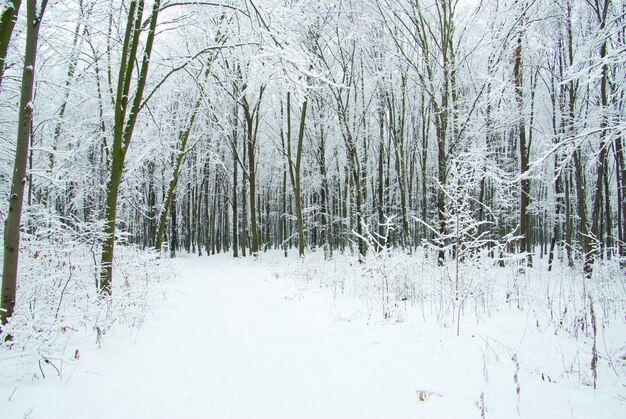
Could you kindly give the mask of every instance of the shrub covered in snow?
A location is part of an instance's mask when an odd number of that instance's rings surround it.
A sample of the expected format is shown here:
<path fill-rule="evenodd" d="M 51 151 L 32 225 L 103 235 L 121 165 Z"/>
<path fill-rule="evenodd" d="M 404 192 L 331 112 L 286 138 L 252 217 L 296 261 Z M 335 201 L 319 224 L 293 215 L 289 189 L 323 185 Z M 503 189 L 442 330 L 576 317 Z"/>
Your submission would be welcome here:
<path fill-rule="evenodd" d="M 104 335 L 116 324 L 124 325 L 130 332 L 140 326 L 150 309 L 150 305 L 160 294 L 161 285 L 175 274 L 167 259 L 159 259 L 155 253 L 121 243 L 115 249 L 113 294 L 106 297 L 98 293 L 97 283 L 98 279 L 101 226 L 97 223 L 86 223 L 75 220 L 65 220 L 41 208 L 29 208 L 25 232 L 21 241 L 16 305 L 13 317 L 0 333 L 0 378 L 17 378 L 34 374 L 41 377 L 48 375 L 62 375 L 63 363 L 80 357 L 77 342 L 91 339 L 99 344 Z"/>
<path fill-rule="evenodd" d="M 334 295 L 337 320 L 349 321 L 359 319 L 427 323 L 453 329 L 455 334 L 469 334 L 485 339 L 485 356 L 492 353 L 506 354 L 505 359 L 515 358 L 522 367 L 545 380 L 569 380 L 595 387 L 600 372 L 605 386 L 626 376 L 626 347 L 622 339 L 626 326 L 626 291 L 625 278 L 617 259 L 597 262 L 592 279 L 585 277 L 582 265 L 570 266 L 563 259 L 548 272 L 547 259 L 535 254 L 533 267 L 526 266 L 526 257 L 492 258 L 486 253 L 477 252 L 461 260 L 451 259 L 441 266 L 436 262 L 437 250 L 420 248 L 408 253 L 386 249 L 379 252 L 370 252 L 366 257 L 336 254 L 333 260 L 324 260 L 323 255 L 316 252 L 281 269 L 279 273 L 295 283 L 301 294 L 314 288 L 329 288 Z M 526 342 L 507 342 L 500 330 L 485 332 L 494 325 L 501 328 L 503 319 L 509 319 L 507 327 L 513 330 L 523 329 Z M 544 358 L 537 358 L 531 346 L 540 341 L 544 348 Z"/>

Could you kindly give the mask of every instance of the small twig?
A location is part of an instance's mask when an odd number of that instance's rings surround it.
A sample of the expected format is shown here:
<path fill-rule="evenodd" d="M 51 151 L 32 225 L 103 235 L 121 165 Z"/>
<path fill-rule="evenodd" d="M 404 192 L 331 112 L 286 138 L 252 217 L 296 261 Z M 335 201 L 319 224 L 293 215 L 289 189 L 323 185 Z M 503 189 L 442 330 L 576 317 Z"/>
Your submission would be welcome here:
<path fill-rule="evenodd" d="M 49 365 L 50 365 L 56 370 L 58 375 L 61 376 L 61 372 L 60 371 L 49 359 L 45 358 L 44 357 L 44 362 Z M 40 369 L 43 375 L 43 371 L 41 368 L 41 362 L 39 362 Z"/>
<path fill-rule="evenodd" d="M 517 354 L 513 354 L 512 360 L 515 364 L 515 372 L 513 377 L 516 389 L 517 402 L 516 405 L 518 415 L 520 415 L 520 398 L 521 388 L 519 380 L 519 376 L 520 366 L 517 356 Z"/>
<path fill-rule="evenodd" d="M 593 381 L 593 387 L 595 391 L 597 384 L 597 368 L 598 358 L 596 341 L 597 333 L 597 328 L 596 317 L 594 309 L 593 301 L 590 292 L 588 295 L 590 307 L 591 323 L 593 335 L 592 355 L 591 364 L 592 373 Z"/>
<path fill-rule="evenodd" d="M 68 262 L 69 268 L 69 276 L 62 290 L 59 298 L 59 302 L 55 313 L 55 320 L 57 320 L 60 308 L 63 300 L 64 294 L 70 281 L 72 278 L 73 265 L 71 263 L 71 258 L 69 258 L 69 264 Z"/>
<path fill-rule="evenodd" d="M 67 384 L 74 374 L 77 369 L 77 366 L 75 366 L 71 373 L 65 382 L 65 384 Z"/>
<path fill-rule="evenodd" d="M 38 363 L 39 368 L 42 375 L 42 378 L 45 379 L 45 375 L 41 366 L 41 360 L 39 360 Z"/>
<path fill-rule="evenodd" d="M 21 384 L 22 379 L 20 379 L 18 385 L 14 387 L 14 388 L 9 397 L 8 396 L 8 401 L 12 401 L 11 400 L 13 396 L 16 392 L 19 387 L 19 384 Z"/>

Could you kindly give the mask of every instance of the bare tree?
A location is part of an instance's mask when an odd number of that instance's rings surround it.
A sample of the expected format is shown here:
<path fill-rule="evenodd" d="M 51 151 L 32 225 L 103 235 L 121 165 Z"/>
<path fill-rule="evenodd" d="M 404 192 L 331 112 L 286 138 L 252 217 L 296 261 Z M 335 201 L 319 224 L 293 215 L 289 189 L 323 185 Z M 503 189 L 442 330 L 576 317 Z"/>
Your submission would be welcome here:
<path fill-rule="evenodd" d="M 296 218 L 298 237 L 298 242 L 299 256 L 304 257 L 305 244 L 304 227 L 302 208 L 301 179 L 301 166 L 305 125 L 308 99 L 305 97 L 301 108 L 299 128 L 297 142 L 295 160 L 293 155 L 291 141 L 291 92 L 287 92 L 287 102 L 286 106 L 287 112 L 287 124 L 286 147 L 287 162 L 289 171 L 289 176 L 291 183 L 295 202 Z"/>
<path fill-rule="evenodd" d="M 101 293 L 111 295 L 112 291 L 113 257 L 115 238 L 117 206 L 120 185 L 126 156 L 133 134 L 138 115 L 141 108 L 144 91 L 148 75 L 148 71 L 160 8 L 160 0 L 154 0 L 151 14 L 148 19 L 149 24 L 139 72 L 134 89 L 134 96 L 130 110 L 128 110 L 131 86 L 136 65 L 136 60 L 141 40 L 143 21 L 144 0 L 134 0 L 130 2 L 125 33 L 122 45 L 122 56 L 117 83 L 117 90 L 115 102 L 115 116 L 113 138 L 110 151 L 109 178 L 107 184 L 105 215 L 105 227 L 104 231 L 106 238 L 102 247 L 100 278 L 99 288 Z"/>
<path fill-rule="evenodd" d="M 12 316 L 15 305 L 21 222 L 29 145 L 34 106 L 32 101 L 35 77 L 38 38 L 42 21 L 47 4 L 47 0 L 43 0 L 39 5 L 37 0 L 26 0 L 27 14 L 26 43 L 24 57 L 17 138 L 9 205 L 4 234 L 4 253 L 0 316 L 0 320 L 3 326 Z"/>
<path fill-rule="evenodd" d="M 6 67 L 6 58 L 9 44 L 17 18 L 22 0 L 10 0 L 0 16 L 0 87 L 1 87 L 5 69 Z"/>

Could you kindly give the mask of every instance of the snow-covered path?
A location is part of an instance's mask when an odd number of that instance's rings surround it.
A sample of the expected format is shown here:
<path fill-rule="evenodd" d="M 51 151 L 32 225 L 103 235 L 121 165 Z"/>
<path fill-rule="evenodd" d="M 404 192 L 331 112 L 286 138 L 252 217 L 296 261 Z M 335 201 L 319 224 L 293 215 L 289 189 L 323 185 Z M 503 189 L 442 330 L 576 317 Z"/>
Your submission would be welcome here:
<path fill-rule="evenodd" d="M 411 368 L 396 362 L 386 367 L 389 358 L 399 357 L 409 363 L 408 354 L 390 350 L 370 331 L 360 329 L 347 333 L 350 324 L 335 322 L 330 310 L 320 310 L 316 299 L 290 300 L 282 288 L 271 283 L 270 272 L 247 260 L 235 265 L 230 257 L 181 259 L 175 262 L 182 271 L 180 280 L 169 286 L 168 298 L 155 317 L 148 320 L 139 332 L 135 342 L 128 336 L 106 336 L 100 351 L 88 343 L 82 348 L 79 368 L 66 367 L 62 382 L 52 378 L 19 387 L 7 404 L 5 396 L 0 404 L 3 418 L 123 418 L 353 418 L 414 417 L 415 391 L 407 391 Z"/>
<path fill-rule="evenodd" d="M 513 327 L 513 320 L 504 313 L 496 323 L 474 326 L 474 331 L 456 338 L 454 330 L 414 319 L 401 323 L 373 321 L 340 315 L 328 290 L 308 291 L 303 299 L 291 282 L 272 275 L 271 263 L 232 259 L 226 255 L 207 258 L 190 257 L 173 261 L 181 272 L 180 280 L 168 285 L 167 297 L 134 338 L 123 334 L 106 336 L 100 350 L 90 341 L 80 346 L 81 360 L 64 367 L 62 381 L 54 377 L 22 384 L 15 390 L 0 386 L 0 418 L 236 418 L 481 418 L 480 395 L 485 394 L 488 417 L 508 418 L 569 417 L 590 417 L 598 404 L 607 408 L 603 417 L 620 417 L 620 404 L 613 394 L 592 394 L 587 387 L 550 384 L 541 380 L 542 371 L 519 371 L 522 390 L 521 416 L 518 412 L 514 380 L 515 368 L 508 355 L 480 336 L 498 330 L 498 339 L 520 342 L 525 326 Z M 426 401 L 420 401 L 416 390 L 425 390 L 431 393 Z M 538 356 L 554 356 L 544 349 L 537 350 Z"/>
<path fill-rule="evenodd" d="M 142 366 L 141 375 L 153 384 L 144 392 L 146 400 L 156 400 L 152 406 L 147 403 L 140 404 L 131 416 L 160 417 L 272 418 L 323 417 L 386 417 L 401 417 L 401 411 L 409 411 L 414 399 L 409 395 L 403 400 L 394 399 L 392 404 L 363 400 L 363 396 L 378 392 L 391 395 L 389 381 L 401 380 L 402 371 L 389 372 L 386 379 L 375 375 L 389 354 L 370 360 L 361 350 L 364 345 L 376 345 L 365 336 L 348 335 L 333 319 L 330 312 L 320 313 L 319 308 L 301 301 L 287 300 L 281 289 L 266 283 L 269 273 L 246 261 L 233 270 L 232 261 L 227 261 L 228 270 L 216 263 L 220 258 L 212 258 L 187 268 L 180 285 L 181 294 L 175 298 L 175 314 L 159 322 L 162 332 L 162 342 L 152 332 L 141 354 L 153 359 L 161 356 L 172 361 L 162 368 Z M 160 375 L 170 378 L 168 383 L 158 383 Z"/>

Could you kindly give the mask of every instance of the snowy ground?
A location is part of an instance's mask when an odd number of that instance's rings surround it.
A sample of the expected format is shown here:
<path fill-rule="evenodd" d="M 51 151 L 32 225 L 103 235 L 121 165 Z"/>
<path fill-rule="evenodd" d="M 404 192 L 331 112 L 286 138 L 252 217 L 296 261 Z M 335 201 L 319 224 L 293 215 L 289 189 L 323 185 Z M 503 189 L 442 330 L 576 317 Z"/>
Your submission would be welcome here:
<path fill-rule="evenodd" d="M 282 264 L 276 255 L 265 256 L 259 261 L 237 259 L 225 255 L 205 258 L 190 257 L 175 260 L 181 278 L 168 286 L 165 302 L 133 337 L 115 328 L 103 341 L 100 349 L 91 341 L 77 346 L 81 358 L 65 362 L 60 380 L 50 372 L 45 379 L 23 379 L 21 383 L 0 382 L 0 418 L 466 418 L 589 418 L 626 418 L 626 392 L 623 360 L 615 356 L 610 367 L 602 369 L 597 391 L 584 380 L 589 373 L 588 342 L 569 338 L 535 323 L 527 310 L 495 310 L 495 314 L 479 323 L 466 321 L 458 338 L 455 326 L 444 327 L 415 310 L 407 309 L 404 321 L 386 320 L 376 315 L 364 315 L 362 301 L 350 296 L 338 296 L 326 288 L 304 287 L 292 278 L 297 261 Z M 625 334 L 613 338 L 625 344 Z"/>

